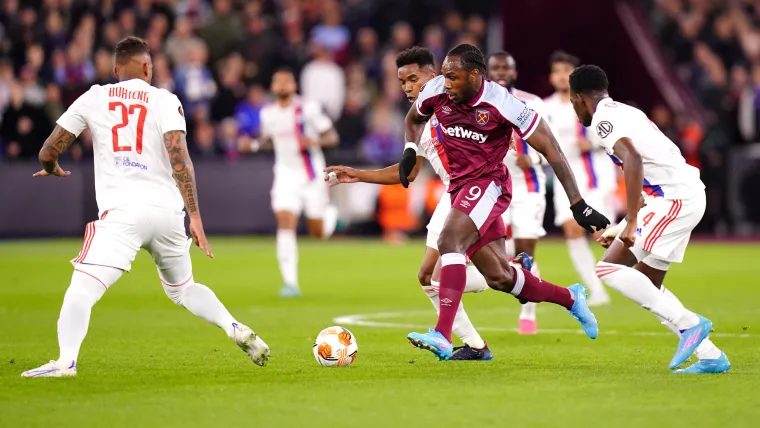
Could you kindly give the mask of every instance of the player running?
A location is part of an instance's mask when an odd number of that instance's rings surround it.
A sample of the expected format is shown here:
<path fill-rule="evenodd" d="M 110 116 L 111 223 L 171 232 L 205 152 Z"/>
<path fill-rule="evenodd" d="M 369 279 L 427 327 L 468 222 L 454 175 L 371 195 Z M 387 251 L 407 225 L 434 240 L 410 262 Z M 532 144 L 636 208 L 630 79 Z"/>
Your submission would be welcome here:
<path fill-rule="evenodd" d="M 663 281 L 671 263 L 682 262 L 691 233 L 703 216 L 706 204 L 705 187 L 699 177 L 699 170 L 687 164 L 676 145 L 671 141 L 638 109 L 615 101 L 608 96 L 608 77 L 600 67 L 585 64 L 570 74 L 571 102 L 582 123 L 595 131 L 613 162 L 624 170 L 628 212 L 624 223 L 615 228 L 619 232 L 613 242 L 604 237 L 599 240 L 609 248 L 603 258 L 596 266 L 596 272 L 605 283 L 651 312 L 681 338 L 669 367 L 676 369 L 696 352 L 699 362 L 675 373 L 718 373 L 730 370 L 730 364 L 726 356 L 707 338 L 713 326 L 711 321 L 686 309 L 676 296 L 663 286 Z M 645 195 L 643 207 L 641 197 Z"/>
<path fill-rule="evenodd" d="M 507 240 L 507 252 L 509 256 L 522 253 L 534 258 L 537 241 L 546 234 L 542 224 L 546 207 L 545 190 L 546 176 L 542 167 L 545 163 L 544 158 L 521 138 L 517 137 L 514 150 L 508 151 L 504 160 L 512 180 L 512 199 L 508 208 L 502 216 L 506 226 L 511 228 L 512 238 Z M 501 51 L 489 54 L 487 58 L 487 73 L 489 79 L 508 89 L 513 96 L 544 117 L 545 109 L 542 99 L 535 95 L 515 88 L 517 73 L 516 62 L 509 53 Z M 519 318 L 518 334 L 537 334 L 536 311 L 536 303 L 526 302 L 522 306 Z M 534 259 L 531 272 L 536 278 L 540 276 L 538 266 Z"/>
<path fill-rule="evenodd" d="M 438 313 L 440 306 L 440 301 L 438 296 L 440 273 L 440 261 L 437 242 L 445 220 L 451 207 L 449 194 L 443 194 L 427 226 L 426 250 L 417 278 Z M 428 81 L 436 76 L 433 52 L 426 48 L 414 46 L 399 53 L 396 58 L 397 72 L 402 89 L 410 103 L 415 103 L 421 89 Z M 460 302 L 453 324 L 453 334 L 463 342 L 464 346 L 452 355 L 451 360 L 492 360 L 492 353 L 473 325 Z M 439 140 L 437 122 L 434 115 L 425 126 L 420 142 L 421 150 L 418 154 L 415 165 L 408 179 L 413 182 L 426 158 L 447 187 L 449 183 L 448 162 Z M 331 184 L 362 182 L 389 185 L 400 184 L 399 165 L 396 164 L 381 170 L 360 170 L 344 166 L 331 166 L 325 169 L 328 175 L 325 179 L 329 181 L 329 173 L 334 173 L 336 178 Z M 473 266 L 468 266 L 467 271 L 467 281 L 464 292 L 482 292 L 488 288 L 484 276 Z"/>
<path fill-rule="evenodd" d="M 214 257 L 205 235 L 199 210 L 193 166 L 188 154 L 184 113 L 178 98 L 168 91 L 151 86 L 152 63 L 147 42 L 137 37 L 127 37 L 118 43 L 114 50 L 115 74 L 120 83 L 93 86 L 75 101 L 59 119 L 56 127 L 38 155 L 43 167 L 34 177 L 56 176 L 65 178 L 71 174 L 59 166 L 58 159 L 84 129 L 89 128 L 92 134 L 95 163 L 95 180 L 99 219 L 87 225 L 83 247 L 72 263 L 74 267 L 71 283 L 65 295 L 58 322 L 59 359 L 23 373 L 23 377 L 59 377 L 76 375 L 79 350 L 87 332 L 92 307 L 131 265 L 138 251 L 143 247 L 150 253 L 156 265 L 165 292 L 172 301 L 224 330 L 258 365 L 265 366 L 270 356 L 269 347 L 251 329 L 235 320 L 209 288 L 194 281 L 189 250 L 191 243 L 185 236 L 183 204 L 190 218 L 189 228 L 195 243 L 208 257 Z"/>
<path fill-rule="evenodd" d="M 610 216 L 610 204 L 616 184 L 616 178 L 614 168 L 606 158 L 604 151 L 593 147 L 590 140 L 594 136 L 587 136 L 585 127 L 580 124 L 570 101 L 569 75 L 578 64 L 576 57 L 560 51 L 553 54 L 550 60 L 551 68 L 550 81 L 556 92 L 544 100 L 547 110 L 547 119 L 557 134 L 558 139 L 576 178 L 582 193 L 591 205 L 598 208 L 603 215 Z M 596 262 L 585 232 L 574 220 L 573 214 L 568 208 L 568 197 L 560 186 L 554 186 L 555 225 L 562 228 L 565 237 L 571 260 L 578 274 L 590 291 L 589 306 L 605 305 L 611 301 L 601 282 L 594 272 L 594 266 Z"/>
<path fill-rule="evenodd" d="M 329 203 L 328 187 L 319 174 L 326 166 L 321 147 L 335 147 L 338 143 L 338 136 L 331 121 L 319 104 L 298 97 L 295 76 L 289 69 L 280 69 L 272 76 L 271 90 L 277 100 L 261 109 L 260 117 L 262 142 L 254 142 L 261 147 L 273 147 L 275 152 L 274 181 L 271 193 L 271 203 L 277 221 L 276 248 L 278 262 L 284 285 L 280 292 L 281 297 L 297 297 L 301 294 L 298 282 L 298 254 L 296 238 L 296 231 L 300 214 L 305 211 L 309 235 L 319 238 L 329 238 L 335 229 L 338 216 L 337 209 Z"/>
<path fill-rule="evenodd" d="M 440 313 L 437 326 L 426 333 L 409 333 L 408 338 L 415 346 L 432 351 L 439 359 L 449 359 L 452 353 L 451 338 L 452 324 L 466 284 L 466 254 L 486 278 L 489 287 L 512 294 L 519 299 L 531 302 L 551 302 L 565 307 L 578 320 L 589 337 L 595 338 L 599 332 L 596 319 L 587 306 L 584 286 L 578 284 L 563 288 L 537 278 L 527 270 L 513 267 L 508 263 L 504 239 L 506 232 L 501 216 L 511 201 L 511 179 L 503 162 L 514 130 L 548 160 L 569 195 L 577 221 L 590 231 L 605 229 L 609 222 L 605 217 L 586 204 L 581 197 L 571 171 L 549 128 L 537 113 L 512 96 L 506 89 L 485 79 L 486 66 L 483 54 L 474 45 L 462 44 L 450 50 L 442 66 L 442 76 L 435 77 L 426 84 L 406 118 L 406 137 L 408 141 L 399 168 L 401 184 L 408 187 L 408 178 L 416 163 L 417 149 L 427 118 L 435 113 L 440 131 L 439 136 L 449 163 L 450 183 L 448 190 L 451 196 L 452 208 L 446 220 L 438 242 L 441 259 Z"/>

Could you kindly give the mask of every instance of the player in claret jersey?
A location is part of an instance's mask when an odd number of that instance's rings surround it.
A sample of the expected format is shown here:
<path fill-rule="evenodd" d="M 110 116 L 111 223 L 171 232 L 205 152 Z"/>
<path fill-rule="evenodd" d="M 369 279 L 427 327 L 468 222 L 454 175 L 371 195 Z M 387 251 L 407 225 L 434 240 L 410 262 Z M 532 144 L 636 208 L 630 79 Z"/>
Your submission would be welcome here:
<path fill-rule="evenodd" d="M 700 178 L 699 170 L 687 164 L 676 145 L 671 141 L 638 109 L 616 101 L 609 97 L 607 76 L 601 68 L 591 65 L 578 67 L 570 76 L 571 98 L 574 109 L 582 123 L 595 131 L 613 162 L 624 170 L 628 212 L 624 222 L 604 234 L 600 241 L 609 248 L 603 258 L 596 266 L 596 273 L 607 284 L 651 312 L 680 338 L 676 352 L 669 367 L 675 369 L 696 353 L 698 362 L 675 373 L 719 373 L 730 370 L 730 364 L 726 356 L 707 338 L 713 326 L 709 320 L 686 309 L 676 296 L 662 285 L 670 264 L 682 262 L 692 231 L 702 218 L 706 204 L 705 187 Z"/>
<path fill-rule="evenodd" d="M 437 244 L 444 222 L 451 208 L 450 198 L 448 194 L 444 194 L 438 204 L 427 227 L 426 251 L 418 275 L 418 281 L 438 312 L 440 306 L 438 292 L 440 284 L 440 259 Z M 396 60 L 399 82 L 409 102 L 414 103 L 419 95 L 421 87 L 436 76 L 433 52 L 426 48 L 415 46 L 398 53 Z M 441 145 L 438 133 L 438 122 L 433 115 L 425 126 L 420 142 L 420 147 L 415 166 L 408 180 L 413 182 L 426 158 L 445 185 L 449 185 L 448 161 Z M 460 301 L 453 325 L 453 334 L 463 341 L 464 345 L 452 356 L 451 360 L 492 360 L 492 353 L 473 325 Z M 362 182 L 389 185 L 400 183 L 399 164 L 379 170 L 361 170 L 344 166 L 330 166 L 324 170 L 328 173 L 334 173 L 336 180 L 331 184 Z M 467 281 L 464 292 L 479 293 L 488 288 L 484 276 L 473 266 L 468 266 L 467 271 Z M 328 175 L 324 180 L 330 180 Z"/>
<path fill-rule="evenodd" d="M 544 158 L 524 140 L 515 135 L 515 150 L 510 150 L 504 160 L 512 179 L 512 199 L 509 207 L 502 216 L 506 225 L 511 227 L 512 237 L 507 243 L 508 253 L 526 254 L 534 258 L 537 241 L 546 234 L 542 224 L 546 207 L 545 190 L 546 176 L 542 166 L 545 162 Z M 508 52 L 496 52 L 488 55 L 487 62 L 488 79 L 508 89 L 513 96 L 541 115 L 546 114 L 543 102 L 539 96 L 515 88 L 517 73 L 516 61 Z M 525 302 L 520 312 L 518 334 L 537 334 L 536 315 L 536 303 Z M 539 273 L 537 263 L 533 261 L 531 272 L 538 277 Z"/>
<path fill-rule="evenodd" d="M 594 338 L 598 335 L 597 322 L 586 303 L 585 289 L 579 284 L 566 289 L 538 279 L 527 270 L 510 266 L 505 249 L 505 228 L 501 217 L 511 201 L 511 180 L 503 161 L 509 147 L 513 130 L 546 157 L 568 194 L 579 223 L 591 231 L 604 229 L 609 223 L 607 219 L 585 203 L 581 197 L 571 171 L 549 128 L 537 113 L 512 96 L 507 89 L 485 79 L 486 65 L 482 52 L 472 45 L 462 44 L 450 50 L 442 65 L 442 74 L 427 83 L 406 118 L 406 137 L 408 142 L 398 169 L 402 185 L 408 186 L 408 178 L 416 164 L 417 148 L 428 117 L 434 114 L 439 123 L 441 143 L 449 161 L 450 183 L 448 190 L 453 203 L 438 242 L 442 265 L 439 296 L 441 305 L 438 324 L 427 333 L 409 333 L 408 338 L 414 346 L 430 350 L 440 359 L 449 359 L 452 353 L 451 338 L 452 325 L 466 282 L 466 253 L 485 278 L 490 287 L 529 302 L 549 301 L 567 308 L 580 322 L 589 337 Z"/>
<path fill-rule="evenodd" d="M 73 103 L 59 119 L 52 134 L 45 142 L 39 156 L 44 169 L 36 173 L 36 177 L 54 176 L 65 177 L 71 174 L 59 167 L 58 158 L 85 128 L 91 129 L 93 142 L 96 194 L 100 219 L 87 224 L 83 246 L 78 256 L 71 261 L 75 268 L 58 318 L 59 359 L 22 373 L 23 377 L 56 377 L 76 375 L 79 350 L 87 332 L 92 307 L 131 265 L 138 251 L 143 247 L 152 255 L 165 292 L 172 301 L 219 327 L 259 365 L 265 365 L 271 355 L 268 346 L 249 328 L 235 320 L 209 288 L 194 281 L 189 250 L 191 241 L 185 236 L 183 204 L 190 218 L 189 228 L 195 243 L 209 258 L 213 256 L 205 235 L 199 210 L 193 166 L 188 154 L 184 113 L 177 97 L 168 91 L 151 86 L 152 64 L 147 42 L 136 37 L 128 37 L 117 44 L 114 54 L 114 72 L 120 83 L 93 86 Z"/>

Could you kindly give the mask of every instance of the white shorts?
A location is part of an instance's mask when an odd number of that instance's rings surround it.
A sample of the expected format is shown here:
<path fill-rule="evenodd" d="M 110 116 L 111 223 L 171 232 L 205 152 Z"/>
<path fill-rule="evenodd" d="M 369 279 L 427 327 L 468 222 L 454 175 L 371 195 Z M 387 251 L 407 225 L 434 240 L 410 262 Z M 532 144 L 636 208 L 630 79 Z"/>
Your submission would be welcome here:
<path fill-rule="evenodd" d="M 426 246 L 436 250 L 438 249 L 437 242 L 451 208 L 451 198 L 448 192 L 444 192 L 441 197 L 427 226 L 428 234 L 427 232 Z"/>
<path fill-rule="evenodd" d="M 698 195 L 690 199 L 682 200 L 673 200 L 651 197 L 646 199 L 646 205 L 638 212 L 638 225 L 636 233 L 636 239 L 631 251 L 640 262 L 649 256 L 670 263 L 678 263 L 682 262 L 692 231 L 703 217 L 706 206 L 706 198 L 703 190 Z"/>
<path fill-rule="evenodd" d="M 544 194 L 538 193 L 527 193 L 514 200 L 513 199 L 508 209 L 502 216 L 505 225 L 511 225 L 513 239 L 537 239 L 547 235 L 543 227 L 543 221 L 546 208 L 546 199 Z"/>
<path fill-rule="evenodd" d="M 271 192 L 271 203 L 273 211 L 288 211 L 300 216 L 303 211 L 308 219 L 322 219 L 325 209 L 329 203 L 328 186 L 325 182 L 320 179 L 311 180 L 306 182 L 302 181 L 295 181 L 279 178 L 276 175 Z"/>
<path fill-rule="evenodd" d="M 100 215 L 100 219 L 87 224 L 82 248 L 78 256 L 71 260 L 72 264 L 88 264 L 112 267 L 130 272 L 132 262 L 140 249 L 144 248 L 149 252 L 162 275 L 171 270 L 171 278 L 166 278 L 169 284 L 178 284 L 192 277 L 192 270 L 189 253 L 191 240 L 186 236 L 184 222 L 185 212 L 172 209 L 146 206 L 148 207 L 125 207 L 105 211 Z M 175 270 L 181 265 L 182 273 Z"/>
<path fill-rule="evenodd" d="M 612 209 L 613 204 L 614 190 L 597 189 L 582 191 L 581 195 L 587 204 L 607 217 L 610 221 L 614 221 Z M 555 180 L 553 200 L 555 215 L 554 225 L 560 227 L 567 222 L 574 219 L 570 206 L 569 200 L 561 184 Z"/>

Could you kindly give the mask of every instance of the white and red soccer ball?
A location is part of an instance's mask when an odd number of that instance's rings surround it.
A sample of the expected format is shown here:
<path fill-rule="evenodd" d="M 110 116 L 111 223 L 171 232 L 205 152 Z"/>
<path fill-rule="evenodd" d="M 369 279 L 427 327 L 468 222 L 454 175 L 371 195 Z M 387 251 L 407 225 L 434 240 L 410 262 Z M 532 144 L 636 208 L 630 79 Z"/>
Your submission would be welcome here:
<path fill-rule="evenodd" d="M 313 351 L 315 358 L 319 364 L 325 367 L 344 366 L 348 366 L 352 364 L 357 357 L 358 347 L 355 336 L 348 330 L 342 327 L 336 326 L 326 328 L 319 333 L 313 346 Z"/>

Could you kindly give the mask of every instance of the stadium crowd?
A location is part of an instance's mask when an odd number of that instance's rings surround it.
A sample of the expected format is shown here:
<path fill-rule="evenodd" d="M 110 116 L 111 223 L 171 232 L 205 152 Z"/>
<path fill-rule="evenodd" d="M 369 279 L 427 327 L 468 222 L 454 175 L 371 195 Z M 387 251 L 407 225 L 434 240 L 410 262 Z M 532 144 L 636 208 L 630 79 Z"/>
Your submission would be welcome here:
<path fill-rule="evenodd" d="M 389 0 L 214 0 L 3 0 L 0 15 L 0 160 L 33 159 L 64 108 L 92 85 L 113 82 L 111 50 L 123 36 L 136 34 L 148 40 L 153 53 L 154 85 L 175 92 L 183 102 L 188 119 L 189 139 L 195 158 L 239 158 L 241 140 L 258 135 L 259 110 L 266 101 L 270 77 L 278 67 L 288 67 L 298 74 L 303 95 L 322 103 L 342 138 L 339 150 L 331 155 L 345 162 L 393 163 L 403 147 L 403 114 L 409 105 L 397 87 L 395 53 L 421 41 L 442 58 L 447 46 L 464 41 L 482 46 L 486 35 L 486 21 L 478 14 L 463 15 L 452 10 L 443 17 L 409 12 L 409 7 L 426 7 L 424 0 L 411 6 Z M 91 142 L 86 132 L 67 154 L 69 162 L 91 157 Z M 406 15 L 428 18 L 415 23 L 398 20 Z M 427 25 L 435 20 L 443 25 Z"/>

